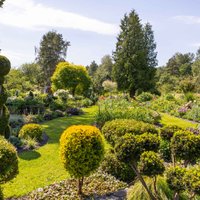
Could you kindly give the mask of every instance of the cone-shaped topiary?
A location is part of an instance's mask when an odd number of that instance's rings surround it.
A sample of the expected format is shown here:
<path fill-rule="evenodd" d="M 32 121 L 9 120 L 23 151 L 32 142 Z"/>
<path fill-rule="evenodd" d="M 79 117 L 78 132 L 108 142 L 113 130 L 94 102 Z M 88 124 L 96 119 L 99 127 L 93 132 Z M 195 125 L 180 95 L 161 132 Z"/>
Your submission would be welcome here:
<path fill-rule="evenodd" d="M 4 104 L 5 104 L 8 96 L 6 91 L 4 87 L 3 86 L 4 80 L 4 76 L 8 74 L 10 70 L 11 66 L 10 62 L 5 56 L 1 56 L 0 54 L 0 135 L 2 135 L 7 138 L 9 138 L 9 135 L 7 130 L 8 130 L 9 114 L 8 110 L 7 109 Z"/>
<path fill-rule="evenodd" d="M 92 126 L 82 125 L 78 125 L 76 126 L 72 126 L 65 130 L 62 135 L 60 139 L 60 156 L 65 168 L 69 173 L 71 175 L 76 178 L 78 178 L 78 194 L 82 194 L 83 177 L 86 176 L 90 175 L 90 173 L 97 169 L 99 166 L 104 154 L 104 145 L 101 133 L 98 128 Z"/>

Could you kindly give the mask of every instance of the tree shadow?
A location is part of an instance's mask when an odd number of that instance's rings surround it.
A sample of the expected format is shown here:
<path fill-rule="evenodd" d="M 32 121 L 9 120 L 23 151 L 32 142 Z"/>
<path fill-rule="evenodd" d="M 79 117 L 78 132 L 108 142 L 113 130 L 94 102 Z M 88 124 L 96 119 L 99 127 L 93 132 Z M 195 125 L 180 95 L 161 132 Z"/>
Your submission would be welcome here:
<path fill-rule="evenodd" d="M 28 152 L 23 152 L 19 154 L 18 153 L 18 157 L 24 160 L 33 160 L 38 158 L 42 155 L 38 152 L 34 151 L 26 151 Z"/>

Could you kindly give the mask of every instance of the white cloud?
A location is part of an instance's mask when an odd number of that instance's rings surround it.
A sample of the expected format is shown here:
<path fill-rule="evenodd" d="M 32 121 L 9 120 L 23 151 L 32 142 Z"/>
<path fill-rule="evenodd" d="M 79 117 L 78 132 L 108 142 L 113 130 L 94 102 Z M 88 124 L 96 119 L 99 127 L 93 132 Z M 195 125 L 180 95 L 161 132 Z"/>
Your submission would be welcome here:
<path fill-rule="evenodd" d="M 182 15 L 177 16 L 173 17 L 173 19 L 180 21 L 187 24 L 200 24 L 200 17 L 196 16 Z"/>
<path fill-rule="evenodd" d="M 0 24 L 4 24 L 6 25 L 13 26 L 21 28 L 38 30 L 45 29 L 49 27 L 54 28 L 58 27 L 63 28 L 67 28 L 76 29 L 84 31 L 89 31 L 107 35 L 115 35 L 118 33 L 119 29 L 117 25 L 108 23 L 95 19 L 90 18 L 77 14 L 71 12 L 67 12 L 59 9 L 48 7 L 42 4 L 37 3 L 32 0 L 7 0 L 4 7 L 0 13 Z"/>

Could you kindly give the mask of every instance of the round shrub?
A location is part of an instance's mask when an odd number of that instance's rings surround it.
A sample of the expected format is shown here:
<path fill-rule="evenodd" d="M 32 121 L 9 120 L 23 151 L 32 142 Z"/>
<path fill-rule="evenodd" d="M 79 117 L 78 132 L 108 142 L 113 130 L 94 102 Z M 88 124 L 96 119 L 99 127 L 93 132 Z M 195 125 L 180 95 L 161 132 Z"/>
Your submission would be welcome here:
<path fill-rule="evenodd" d="M 146 92 L 142 92 L 141 94 L 137 96 L 137 100 L 141 102 L 151 101 L 153 99 L 153 95 L 150 93 Z"/>
<path fill-rule="evenodd" d="M 118 139 L 127 133 L 130 133 L 136 135 L 142 134 L 146 132 L 148 132 L 154 134 L 158 134 L 158 131 L 155 126 L 147 123 L 145 123 L 130 119 L 117 119 L 115 120 L 114 120 L 106 122 L 102 129 L 102 131 L 105 137 L 110 144 L 114 146 L 114 145 Z"/>
<path fill-rule="evenodd" d="M 183 180 L 184 174 L 185 176 L 186 169 L 178 166 L 174 167 L 170 167 L 167 169 L 166 176 L 167 179 L 166 180 L 169 186 L 169 188 L 173 190 L 173 191 L 180 192 L 185 190 L 185 188 Z"/>
<path fill-rule="evenodd" d="M 8 97 L 8 94 L 5 88 L 3 86 L 2 89 L 0 97 L 0 106 L 1 108 L 3 104 L 5 104 Z"/>
<path fill-rule="evenodd" d="M 147 152 L 143 152 L 140 157 L 140 161 L 138 167 L 141 173 L 148 176 L 153 177 L 151 176 L 162 175 L 164 172 L 165 168 L 163 162 L 162 158 L 161 160 L 158 154 L 152 151 L 145 151 Z"/>
<path fill-rule="evenodd" d="M 83 125 L 75 125 L 66 129 L 62 134 L 60 140 L 60 156 L 65 168 L 69 173 L 72 176 L 76 178 L 80 178 L 88 175 L 99 167 L 99 165 L 103 158 L 104 154 L 104 146 L 103 139 L 101 133 L 99 129 L 93 126 Z"/>
<path fill-rule="evenodd" d="M 5 139 L 1 136 L 0 137 L 0 173 L 0 183 L 3 183 L 8 181 L 14 178 L 18 173 L 18 163 L 17 154 L 15 149 L 13 145 L 11 144 Z"/>
<path fill-rule="evenodd" d="M 1 76 L 4 76 L 8 74 L 10 70 L 11 66 L 10 61 L 4 56 L 0 55 L 0 72 Z"/>
<path fill-rule="evenodd" d="M 160 134 L 161 138 L 164 140 L 170 141 L 174 134 L 176 132 L 180 130 L 184 130 L 182 128 L 175 125 L 168 125 L 164 126 L 162 129 L 161 127 Z"/>
<path fill-rule="evenodd" d="M 40 141 L 42 137 L 42 129 L 40 125 L 36 124 L 26 124 L 20 129 L 19 133 L 19 137 L 25 139 L 31 138 L 33 139 L 37 139 L 35 140 Z"/>
<path fill-rule="evenodd" d="M 8 126 L 9 120 L 9 115 L 10 117 L 9 112 L 6 106 L 4 104 L 3 109 L 3 114 L 0 118 L 0 135 L 3 135 L 4 137 L 6 127 Z"/>
<path fill-rule="evenodd" d="M 176 158 L 182 160 L 186 161 L 191 163 L 196 161 L 196 159 L 200 158 L 200 136 L 198 136 L 188 131 L 183 131 L 177 131 L 172 138 L 171 143 L 171 147 Z"/>
<path fill-rule="evenodd" d="M 158 136 L 154 134 L 149 133 L 145 133 L 141 135 L 138 135 L 136 136 L 137 144 L 140 149 L 140 152 L 143 153 L 145 151 L 153 151 L 157 152 L 159 149 L 160 144 L 160 140 Z"/>
<path fill-rule="evenodd" d="M 129 183 L 133 181 L 136 175 L 134 173 L 131 167 L 127 164 L 119 161 L 114 154 L 110 153 L 106 155 L 100 167 L 102 171 L 112 175 L 113 176 L 119 180 Z"/>
<path fill-rule="evenodd" d="M 184 182 L 188 191 L 193 194 L 197 194 L 200 195 L 200 166 L 197 166 L 193 167 L 187 170 L 184 177 Z"/>

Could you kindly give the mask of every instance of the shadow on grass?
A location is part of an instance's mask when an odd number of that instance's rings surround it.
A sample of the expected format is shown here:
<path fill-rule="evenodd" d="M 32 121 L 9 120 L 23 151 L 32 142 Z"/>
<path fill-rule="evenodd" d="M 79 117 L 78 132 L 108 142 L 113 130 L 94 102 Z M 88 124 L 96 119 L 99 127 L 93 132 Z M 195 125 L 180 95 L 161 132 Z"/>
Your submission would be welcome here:
<path fill-rule="evenodd" d="M 26 152 L 25 152 L 18 154 L 19 158 L 23 159 L 24 160 L 33 160 L 38 158 L 42 155 L 38 152 L 34 151 L 28 151 Z"/>

